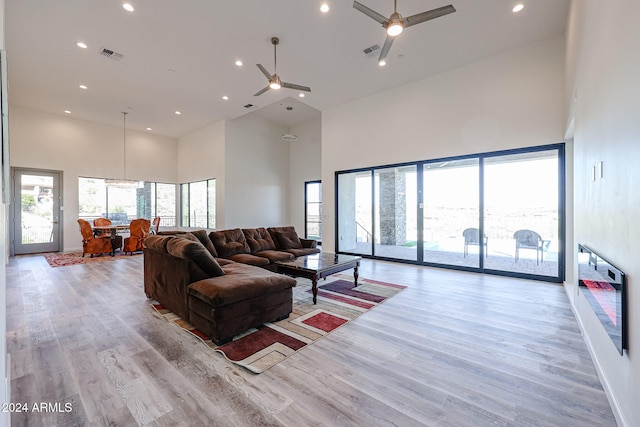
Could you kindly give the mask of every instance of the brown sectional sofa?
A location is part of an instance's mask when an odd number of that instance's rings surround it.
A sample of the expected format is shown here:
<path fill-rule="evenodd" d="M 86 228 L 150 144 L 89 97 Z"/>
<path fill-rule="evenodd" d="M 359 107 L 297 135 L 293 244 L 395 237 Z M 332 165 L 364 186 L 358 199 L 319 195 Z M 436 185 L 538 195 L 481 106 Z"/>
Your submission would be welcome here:
<path fill-rule="evenodd" d="M 293 226 L 282 227 L 233 229 L 210 232 L 209 236 L 220 257 L 247 264 L 275 270 L 275 262 L 292 259 L 301 256 L 320 252 L 314 240 L 302 239 L 298 237 Z"/>
<path fill-rule="evenodd" d="M 259 228 L 215 231 L 208 234 L 203 230 L 188 232 L 164 233 L 149 236 L 145 241 L 144 256 L 144 286 L 146 295 L 189 322 L 211 338 L 219 345 L 230 340 L 233 336 L 264 323 L 286 318 L 292 312 L 292 288 L 297 284 L 293 278 L 270 271 L 275 269 L 274 263 L 279 260 L 292 259 L 296 256 L 319 252 L 315 242 L 297 238 L 294 227 L 279 227 L 271 229 Z"/>

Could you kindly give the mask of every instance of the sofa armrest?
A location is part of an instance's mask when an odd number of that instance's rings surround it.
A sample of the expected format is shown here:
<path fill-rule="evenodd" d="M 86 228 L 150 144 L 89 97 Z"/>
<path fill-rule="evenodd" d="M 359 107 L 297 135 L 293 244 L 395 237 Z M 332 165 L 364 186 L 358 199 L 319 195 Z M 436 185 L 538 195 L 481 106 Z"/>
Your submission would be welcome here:
<path fill-rule="evenodd" d="M 299 239 L 304 249 L 305 248 L 316 248 L 317 246 L 317 242 L 316 240 L 300 238 L 301 239 Z"/>

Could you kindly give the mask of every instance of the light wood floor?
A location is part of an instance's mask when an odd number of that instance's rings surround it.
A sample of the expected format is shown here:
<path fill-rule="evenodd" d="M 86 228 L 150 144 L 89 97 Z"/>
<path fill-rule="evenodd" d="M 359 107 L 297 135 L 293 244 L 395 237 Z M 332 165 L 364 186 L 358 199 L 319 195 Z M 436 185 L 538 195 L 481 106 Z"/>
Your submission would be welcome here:
<path fill-rule="evenodd" d="M 50 268 L 41 255 L 10 258 L 7 282 L 7 346 L 11 355 L 12 401 L 31 404 L 42 402 L 59 403 L 59 412 L 13 414 L 12 425 L 47 426 L 97 425 L 122 426 L 138 425 L 295 426 L 419 426 L 616 426 L 615 420 L 571 311 L 564 289 L 559 285 L 364 260 L 360 276 L 409 286 L 405 291 L 262 374 L 255 375 L 225 361 L 223 357 L 154 314 L 143 292 L 142 256 L 120 261 L 56 268 Z M 72 411 L 64 412 L 64 404 L 71 403 Z"/>

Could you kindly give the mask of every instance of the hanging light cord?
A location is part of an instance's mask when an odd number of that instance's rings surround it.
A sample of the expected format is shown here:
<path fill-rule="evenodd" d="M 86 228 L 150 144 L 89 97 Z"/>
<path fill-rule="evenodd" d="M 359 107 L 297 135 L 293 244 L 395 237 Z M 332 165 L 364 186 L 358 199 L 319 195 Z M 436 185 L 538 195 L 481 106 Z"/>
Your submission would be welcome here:
<path fill-rule="evenodd" d="M 123 177 L 125 181 L 127 179 L 126 172 L 126 118 L 127 112 L 122 112 L 123 116 Z"/>

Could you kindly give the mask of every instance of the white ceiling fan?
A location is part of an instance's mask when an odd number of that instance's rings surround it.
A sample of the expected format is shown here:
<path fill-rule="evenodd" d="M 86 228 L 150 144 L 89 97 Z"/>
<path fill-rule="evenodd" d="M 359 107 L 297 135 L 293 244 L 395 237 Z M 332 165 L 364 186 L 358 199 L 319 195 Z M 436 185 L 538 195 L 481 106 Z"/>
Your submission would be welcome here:
<path fill-rule="evenodd" d="M 264 93 L 270 89 L 278 90 L 282 87 L 302 91 L 311 92 L 310 87 L 290 83 L 282 82 L 280 78 L 277 73 L 277 63 L 276 48 L 279 43 L 279 38 L 275 37 L 271 37 L 271 42 L 274 47 L 274 74 L 272 75 L 260 64 L 256 64 L 257 66 L 267 78 L 270 84 L 253 95 L 258 96 Z"/>
<path fill-rule="evenodd" d="M 449 5 L 409 16 L 404 18 L 398 13 L 396 8 L 397 0 L 394 0 L 394 13 L 388 18 L 354 0 L 353 7 L 381 24 L 386 29 L 387 35 L 378 60 L 380 65 L 384 65 L 386 58 L 393 43 L 396 37 L 401 34 L 404 29 L 414 25 L 452 13 L 457 11 L 452 5 Z"/>

